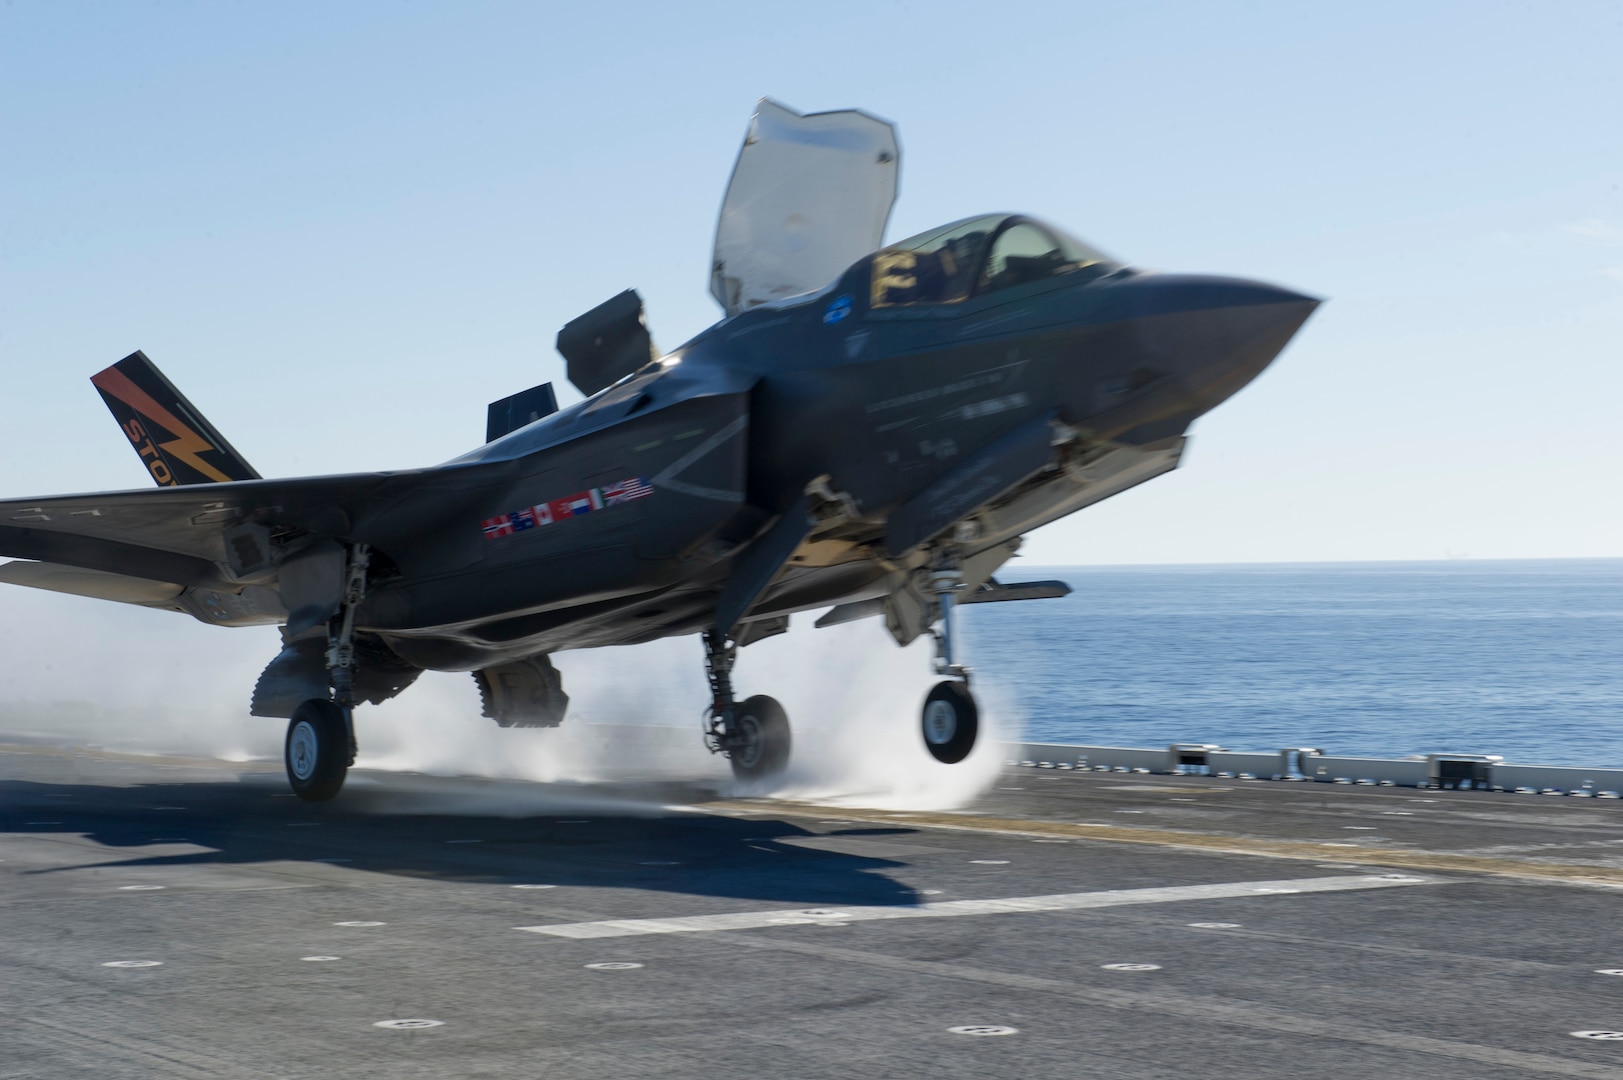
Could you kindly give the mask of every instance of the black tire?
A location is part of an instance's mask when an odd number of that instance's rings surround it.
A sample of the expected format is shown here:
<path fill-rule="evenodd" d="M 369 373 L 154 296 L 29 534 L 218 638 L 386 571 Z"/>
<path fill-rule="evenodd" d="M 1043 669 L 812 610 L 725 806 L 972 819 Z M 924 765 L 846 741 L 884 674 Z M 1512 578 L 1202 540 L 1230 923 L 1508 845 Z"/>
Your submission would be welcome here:
<path fill-rule="evenodd" d="M 935 759 L 946 764 L 955 764 L 964 760 L 972 751 L 978 736 L 978 707 L 967 686 L 962 682 L 949 680 L 937 684 L 929 693 L 922 708 L 921 727 L 926 747 Z"/>
<path fill-rule="evenodd" d="M 746 744 L 731 751 L 730 762 L 736 779 L 753 781 L 765 779 L 783 772 L 788 763 L 791 749 L 791 734 L 786 712 L 774 698 L 756 694 L 735 707 L 735 720 L 740 732 L 749 738 Z"/>
<path fill-rule="evenodd" d="M 332 799 L 343 786 L 351 759 L 349 729 L 343 709 L 334 702 L 312 698 L 298 706 L 290 720 L 284 746 L 284 763 L 290 784 L 295 794 L 306 801 L 323 802 Z"/>

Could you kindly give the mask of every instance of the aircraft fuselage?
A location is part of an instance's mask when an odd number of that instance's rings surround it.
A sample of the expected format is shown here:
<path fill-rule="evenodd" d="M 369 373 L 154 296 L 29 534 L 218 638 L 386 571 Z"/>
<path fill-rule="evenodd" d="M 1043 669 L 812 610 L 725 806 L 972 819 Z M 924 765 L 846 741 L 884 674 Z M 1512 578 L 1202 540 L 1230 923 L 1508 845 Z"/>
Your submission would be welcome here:
<path fill-rule="evenodd" d="M 360 626 L 382 634 L 407 661 L 429 668 L 473 669 L 508 657 L 689 634 L 707 626 L 737 550 L 819 478 L 850 500 L 878 540 L 886 517 L 978 451 L 1023 425 L 1045 418 L 1099 447 L 1151 447 L 1176 438 L 1199 416 L 1239 389 L 1271 361 L 1317 303 L 1299 294 L 1243 280 L 1141 273 L 1114 267 L 1039 281 L 951 304 L 869 309 L 866 261 L 814 296 L 756 308 L 717 324 L 666 357 L 575 406 L 544 418 L 449 464 L 438 520 L 425 531 L 417 506 L 356 523 L 354 536 L 395 561 L 398 576 L 376 584 L 361 611 Z M 860 524 L 831 565 L 806 565 L 785 611 L 832 604 L 861 594 L 888 571 L 863 553 Z M 481 524 L 507 516 L 511 531 Z M 769 597 L 753 616 L 775 612 Z"/>

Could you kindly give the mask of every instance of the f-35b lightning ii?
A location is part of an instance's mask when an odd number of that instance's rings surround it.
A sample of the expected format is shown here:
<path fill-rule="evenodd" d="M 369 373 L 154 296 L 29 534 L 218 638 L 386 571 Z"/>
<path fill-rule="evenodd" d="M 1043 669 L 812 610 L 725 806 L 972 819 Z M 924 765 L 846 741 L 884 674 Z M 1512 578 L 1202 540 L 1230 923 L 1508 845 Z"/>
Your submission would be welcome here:
<path fill-rule="evenodd" d="M 281 625 L 284 645 L 253 690 L 251 714 L 289 719 L 284 760 L 293 791 L 309 801 L 334 797 L 354 760 L 353 707 L 399 695 L 425 669 L 472 672 L 487 715 L 504 727 L 552 727 L 563 721 L 568 701 L 550 653 L 698 634 L 712 693 L 704 738 L 745 779 L 774 775 L 788 762 L 792 736 L 784 710 L 769 696 L 735 700 L 730 677 L 739 648 L 787 630 L 791 613 L 826 608 L 816 626 L 880 616 L 899 645 L 931 633 L 941 681 L 922 703 L 922 742 L 943 763 L 961 762 L 976 743 L 978 714 L 952 630 L 957 605 L 1064 595 L 1060 582 L 1004 584 L 992 577 L 1030 531 L 1177 467 L 1190 423 L 1256 378 L 1295 334 L 1319 301 L 1257 281 L 1136 271 L 1037 219 L 1010 213 L 975 216 L 881 247 L 896 189 L 900 155 L 893 126 L 856 110 L 803 115 L 765 99 L 751 120 L 719 217 L 710 288 L 726 317 L 669 354 L 654 349 L 637 294 L 628 290 L 565 325 L 556 341 L 584 401 L 559 411 L 549 383 L 489 405 L 485 445 L 432 469 L 264 480 L 139 351 L 92 378 L 159 489 L 0 502 L 0 556 L 0 581 L 177 611 L 218 626 Z"/>

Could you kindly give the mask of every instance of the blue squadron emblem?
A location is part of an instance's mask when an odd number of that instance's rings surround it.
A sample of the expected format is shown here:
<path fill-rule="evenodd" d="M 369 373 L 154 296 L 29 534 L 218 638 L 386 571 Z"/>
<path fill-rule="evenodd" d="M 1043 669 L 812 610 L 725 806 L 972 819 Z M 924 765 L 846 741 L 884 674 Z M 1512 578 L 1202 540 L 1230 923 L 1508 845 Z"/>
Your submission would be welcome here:
<path fill-rule="evenodd" d="M 825 325 L 834 325 L 842 321 L 852 312 L 852 297 L 848 295 L 842 295 L 831 302 L 823 315 L 822 320 Z"/>

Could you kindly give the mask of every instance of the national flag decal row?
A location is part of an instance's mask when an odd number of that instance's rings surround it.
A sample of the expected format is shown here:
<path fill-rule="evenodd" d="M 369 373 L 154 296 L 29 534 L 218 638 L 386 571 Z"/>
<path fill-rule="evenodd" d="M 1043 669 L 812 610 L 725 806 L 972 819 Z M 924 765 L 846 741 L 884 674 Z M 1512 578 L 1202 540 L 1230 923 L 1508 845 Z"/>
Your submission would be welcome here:
<path fill-rule="evenodd" d="M 549 525 L 594 511 L 609 508 L 652 495 L 655 491 L 644 477 L 626 479 L 600 488 L 591 488 L 575 494 L 484 520 L 482 524 L 484 535 L 491 539 L 510 535 L 544 525 Z"/>

